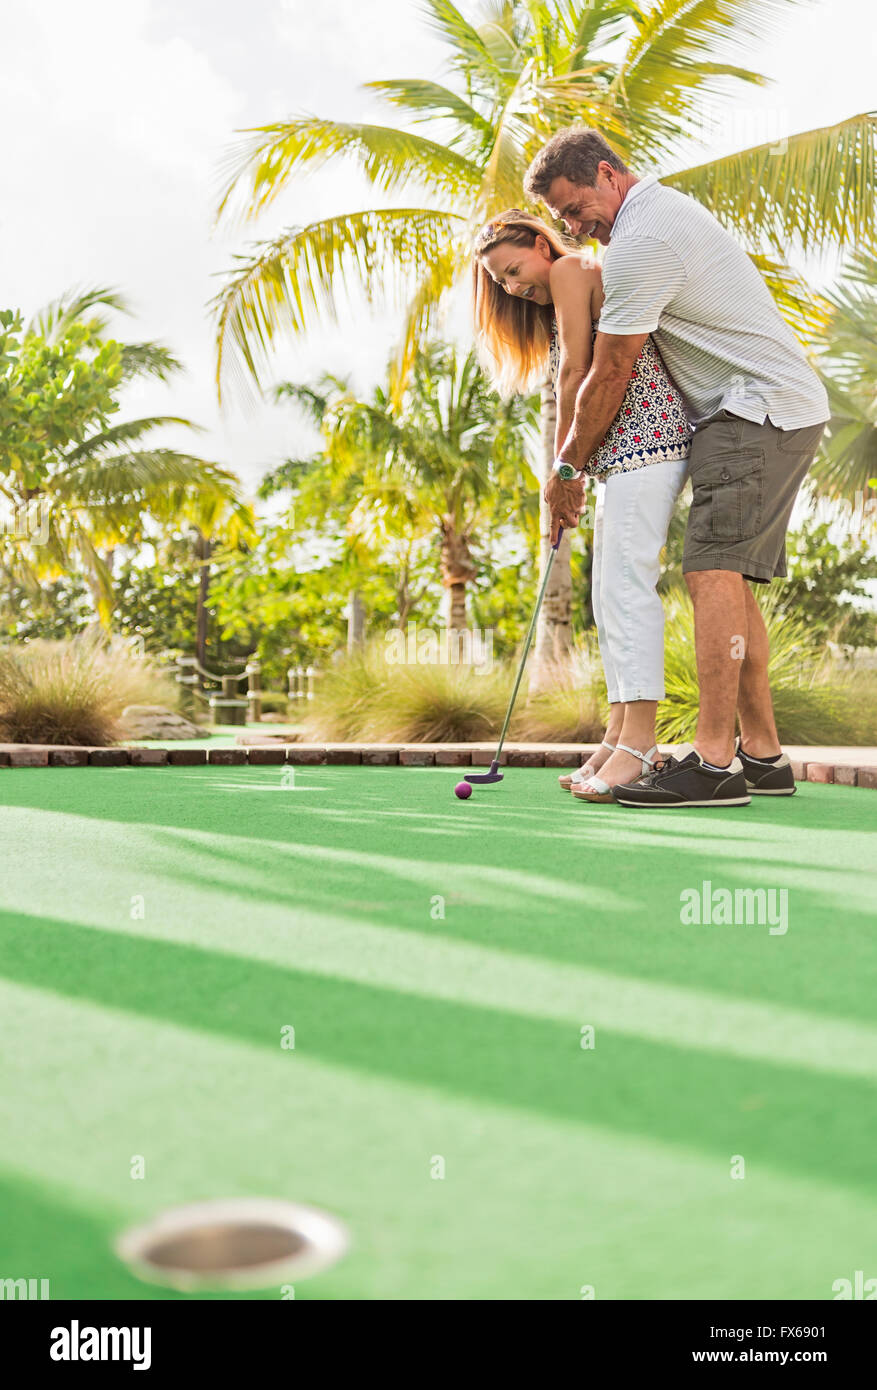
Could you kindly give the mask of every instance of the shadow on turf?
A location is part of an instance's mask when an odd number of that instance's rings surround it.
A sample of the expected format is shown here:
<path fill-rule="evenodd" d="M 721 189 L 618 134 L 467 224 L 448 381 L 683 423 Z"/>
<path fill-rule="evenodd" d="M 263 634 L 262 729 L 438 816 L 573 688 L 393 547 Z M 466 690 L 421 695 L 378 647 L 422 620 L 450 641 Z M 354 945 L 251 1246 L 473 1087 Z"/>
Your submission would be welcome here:
<path fill-rule="evenodd" d="M 697 885 L 706 880 L 732 889 L 777 883 L 777 875 L 799 874 L 799 865 L 747 859 L 744 870 L 717 864 L 712 847 L 690 846 L 649 869 L 648 893 L 640 904 L 633 895 L 643 892 L 639 866 L 626 854 L 606 858 L 600 866 L 608 881 L 605 904 L 600 900 L 601 885 L 587 881 L 593 896 L 577 914 L 568 899 L 557 901 L 519 887 L 512 904 L 490 909 L 468 900 L 446 865 L 436 865 L 431 887 L 412 881 L 401 894 L 390 857 L 374 856 L 359 896 L 349 897 L 351 886 L 363 882 L 360 870 L 325 861 L 311 882 L 293 858 L 286 862 L 267 844 L 238 850 L 225 838 L 217 848 L 187 839 L 186 851 L 201 851 L 205 873 L 181 872 L 169 853 L 167 875 L 201 890 L 228 893 L 259 904 L 274 904 L 286 911 L 313 910 L 316 916 L 334 909 L 367 923 L 422 932 L 427 921 L 432 934 L 557 961 L 609 968 L 615 973 L 788 1005 L 873 1022 L 873 992 L 868 978 L 874 962 L 869 910 L 847 907 L 839 919 L 835 872 L 822 894 L 811 886 L 790 889 L 791 928 L 785 937 L 771 937 L 766 925 L 690 926 L 680 921 L 680 885 Z M 219 886 L 208 870 L 218 854 L 224 866 L 236 865 L 235 881 Z M 427 909 L 432 891 L 446 897 L 445 919 L 431 922 Z M 627 891 L 633 904 L 629 911 L 618 907 L 619 890 Z M 542 878 L 551 872 L 551 859 L 540 856 Z M 387 884 L 386 901 L 381 901 L 382 879 Z"/>
<path fill-rule="evenodd" d="M 768 1063 L 694 1051 L 601 1029 L 594 1051 L 581 1051 L 577 1027 L 324 977 L 175 944 L 143 940 L 63 922 L 7 920 L 0 922 L 3 974 L 10 981 L 55 991 L 69 997 L 264 1047 L 277 1054 L 281 1026 L 295 1022 L 298 1055 L 311 1056 L 351 1070 L 438 1088 L 451 1094 L 652 1139 L 715 1155 L 718 1172 L 726 1172 L 731 1154 L 744 1154 L 752 1172 L 762 1165 L 873 1194 L 873 1088 L 866 1083 Z"/>
<path fill-rule="evenodd" d="M 422 931 L 432 893 L 443 894 L 449 904 L 444 921 L 429 923 L 436 934 L 544 958 L 607 967 L 614 972 L 873 1021 L 873 997 L 869 984 L 872 908 L 844 901 L 844 884 L 862 879 L 869 855 L 855 849 L 856 870 L 831 864 L 832 850 L 823 831 L 825 807 L 831 804 L 831 831 L 847 849 L 868 837 L 849 835 L 850 818 L 858 825 L 869 794 L 857 789 L 810 787 L 780 807 L 766 798 L 748 808 L 720 813 L 688 811 L 675 816 L 569 804 L 544 773 L 520 772 L 512 790 L 544 795 L 541 819 L 551 812 L 553 825 L 538 841 L 518 824 L 490 822 L 489 833 L 453 840 L 453 855 L 469 875 L 506 862 L 524 868 L 529 854 L 543 876 L 591 892 L 581 910 L 531 891 L 497 908 L 469 902 L 456 889 L 453 865 L 432 864 L 433 885 L 400 885 L 385 852 L 390 849 L 428 867 L 422 839 L 401 824 L 356 828 L 357 843 L 373 854 L 373 867 L 365 877 L 360 866 L 344 870 L 286 863 L 271 845 L 293 826 L 299 851 L 326 843 L 327 826 L 297 812 L 305 798 L 284 805 L 282 797 L 242 797 L 231 826 L 228 797 L 191 800 L 190 769 L 101 769 L 59 769 L 40 775 L 32 769 L 1 772 L 7 806 L 46 808 L 84 818 L 153 827 L 157 841 L 168 828 L 188 832 L 196 824 L 218 839 L 215 848 L 188 840 L 187 851 L 198 848 L 205 871 L 181 873 L 168 853 L 166 874 L 177 881 L 239 897 L 285 908 L 326 910 L 336 895 L 345 913 L 375 924 Z M 725 888 L 789 885 L 791 924 L 787 937 L 771 938 L 763 926 L 689 927 L 680 923 L 680 889 L 708 881 Z M 409 770 L 366 769 L 370 785 L 398 798 Z M 340 774 L 334 805 L 363 778 L 361 768 L 321 768 L 318 775 Z M 432 783 L 448 792 L 449 775 L 425 770 L 410 785 L 432 805 Z M 209 872 L 216 862 L 236 864 L 239 880 L 219 887 Z M 787 829 L 797 823 L 806 836 L 799 860 L 787 855 Z M 626 914 L 603 906 L 601 895 L 623 893 L 634 905 Z M 200 789 L 223 769 L 195 773 Z M 282 769 L 253 768 L 259 779 Z M 519 812 L 513 802 L 500 810 Z"/>

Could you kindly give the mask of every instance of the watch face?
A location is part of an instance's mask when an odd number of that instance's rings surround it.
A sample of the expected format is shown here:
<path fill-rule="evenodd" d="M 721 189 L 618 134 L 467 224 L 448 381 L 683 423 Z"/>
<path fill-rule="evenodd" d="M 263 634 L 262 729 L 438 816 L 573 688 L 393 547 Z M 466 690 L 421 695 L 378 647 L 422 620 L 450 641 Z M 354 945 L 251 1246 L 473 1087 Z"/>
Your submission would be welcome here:
<path fill-rule="evenodd" d="M 570 464 L 563 464 L 558 468 L 558 472 L 561 479 L 566 481 L 572 479 L 575 475 L 576 471 Z"/>

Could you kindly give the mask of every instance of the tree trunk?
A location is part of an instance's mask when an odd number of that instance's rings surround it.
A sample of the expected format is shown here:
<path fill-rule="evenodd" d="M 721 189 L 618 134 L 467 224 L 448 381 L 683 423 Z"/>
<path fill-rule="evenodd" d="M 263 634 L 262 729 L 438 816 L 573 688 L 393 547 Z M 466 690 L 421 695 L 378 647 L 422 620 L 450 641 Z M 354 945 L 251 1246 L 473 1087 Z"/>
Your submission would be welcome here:
<path fill-rule="evenodd" d="M 469 535 L 458 531 L 451 516 L 446 516 L 442 518 L 441 529 L 442 534 L 440 566 L 442 582 L 447 591 L 446 622 L 448 630 L 467 630 L 466 599 L 466 586 L 477 576 L 477 570 L 472 560 L 469 545 Z"/>
<path fill-rule="evenodd" d="M 466 585 L 463 581 L 448 586 L 446 605 L 446 625 L 449 630 L 458 631 L 465 631 L 467 627 L 466 600 Z"/>
<path fill-rule="evenodd" d="M 347 650 L 349 655 L 353 653 L 364 644 L 366 610 L 358 590 L 351 590 L 348 608 Z"/>
<path fill-rule="evenodd" d="M 400 569 L 396 586 L 396 600 L 398 615 L 396 624 L 398 629 L 404 630 L 414 605 L 414 596 L 411 591 L 410 580 L 410 571 L 406 562 Z"/>
<path fill-rule="evenodd" d="M 561 662 L 569 657 L 572 647 L 572 587 L 570 567 L 570 536 L 565 532 L 557 553 L 537 624 L 529 688 L 533 692 L 546 684 L 552 662 Z M 553 465 L 556 418 L 556 402 L 550 386 L 545 384 L 541 394 L 541 436 L 542 488 L 547 482 Z M 540 585 L 550 553 L 550 514 L 544 499 L 540 497 Z"/>
<path fill-rule="evenodd" d="M 209 539 L 204 536 L 200 530 L 196 530 L 196 556 L 201 562 L 200 566 L 196 624 L 196 658 L 200 665 L 206 668 L 207 621 L 207 598 L 209 586 L 210 567 L 209 560 L 212 547 Z M 203 685 L 203 679 L 199 674 L 199 683 Z"/>

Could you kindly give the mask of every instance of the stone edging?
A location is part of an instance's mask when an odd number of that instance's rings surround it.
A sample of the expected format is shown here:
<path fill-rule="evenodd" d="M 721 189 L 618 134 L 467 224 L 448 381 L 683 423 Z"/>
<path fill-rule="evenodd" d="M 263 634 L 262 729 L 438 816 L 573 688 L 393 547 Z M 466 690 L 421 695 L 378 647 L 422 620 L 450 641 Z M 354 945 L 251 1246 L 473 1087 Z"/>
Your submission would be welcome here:
<path fill-rule="evenodd" d="M 212 749 L 120 747 L 99 748 L 35 745 L 7 745 L 0 749 L 0 767 L 114 767 L 283 765 L 304 766 L 338 765 L 440 767 L 490 766 L 493 750 L 482 746 L 400 745 L 275 744 Z M 791 761 L 796 780 L 877 789 L 877 767 Z M 523 745 L 510 745 L 503 753 L 500 765 L 514 767 L 572 768 L 585 759 L 593 747 L 530 748 Z"/>

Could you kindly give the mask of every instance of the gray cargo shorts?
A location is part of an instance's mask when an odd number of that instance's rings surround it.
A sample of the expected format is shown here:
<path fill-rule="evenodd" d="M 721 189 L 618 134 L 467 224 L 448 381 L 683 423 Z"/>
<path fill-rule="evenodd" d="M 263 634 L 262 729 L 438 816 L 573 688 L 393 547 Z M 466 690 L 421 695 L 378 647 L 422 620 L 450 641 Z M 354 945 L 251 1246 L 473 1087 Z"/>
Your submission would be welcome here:
<path fill-rule="evenodd" d="M 786 576 L 785 537 L 795 498 L 817 452 L 825 426 L 821 424 L 784 431 L 767 420 L 759 425 L 724 410 L 697 427 L 692 442 L 688 473 L 692 481 L 693 497 L 684 541 L 682 573 L 706 570 L 732 570 L 757 583 Z"/>

